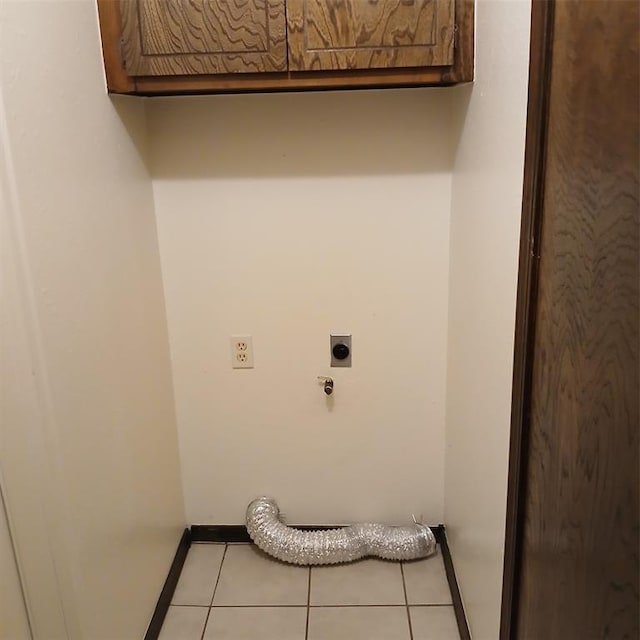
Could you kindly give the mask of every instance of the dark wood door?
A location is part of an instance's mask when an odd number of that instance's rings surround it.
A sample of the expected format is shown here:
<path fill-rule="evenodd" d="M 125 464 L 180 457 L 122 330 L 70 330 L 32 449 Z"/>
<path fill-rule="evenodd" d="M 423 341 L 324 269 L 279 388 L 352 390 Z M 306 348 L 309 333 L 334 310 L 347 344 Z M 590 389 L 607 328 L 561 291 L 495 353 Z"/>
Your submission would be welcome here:
<path fill-rule="evenodd" d="M 287 71 L 285 11 L 284 0 L 121 0 L 122 39 L 122 57 L 128 76 L 164 76 Z"/>
<path fill-rule="evenodd" d="M 637 639 L 639 635 L 639 357 L 639 107 L 639 4 L 634 1 L 565 0 L 533 4 L 532 53 L 518 328 L 502 637 L 535 640 Z"/>
<path fill-rule="evenodd" d="M 455 0 L 286 0 L 289 58 L 289 67 L 291 71 L 312 70 L 334 70 L 443 66 L 453 65 L 454 50 Z"/>

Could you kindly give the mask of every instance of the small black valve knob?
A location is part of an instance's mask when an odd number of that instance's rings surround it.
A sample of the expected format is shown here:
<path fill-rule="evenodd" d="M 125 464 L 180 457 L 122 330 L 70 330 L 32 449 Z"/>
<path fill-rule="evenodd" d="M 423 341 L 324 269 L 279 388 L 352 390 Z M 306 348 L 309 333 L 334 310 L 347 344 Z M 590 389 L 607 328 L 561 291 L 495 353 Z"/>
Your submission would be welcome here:
<path fill-rule="evenodd" d="M 334 357 L 338 360 L 343 360 L 348 358 L 350 351 L 348 346 L 342 343 L 338 343 L 333 346 L 332 352 Z"/>

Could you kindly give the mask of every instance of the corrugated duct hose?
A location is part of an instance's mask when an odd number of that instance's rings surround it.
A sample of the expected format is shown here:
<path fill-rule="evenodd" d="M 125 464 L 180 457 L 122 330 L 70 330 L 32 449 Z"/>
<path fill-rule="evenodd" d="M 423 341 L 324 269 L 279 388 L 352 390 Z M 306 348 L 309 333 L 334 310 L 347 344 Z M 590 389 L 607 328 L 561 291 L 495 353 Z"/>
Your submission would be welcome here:
<path fill-rule="evenodd" d="M 346 527 L 327 530 L 308 531 L 296 529 L 288 526 L 281 521 L 279 509 L 275 501 L 266 497 L 259 497 L 250 503 L 247 509 L 247 530 L 254 543 L 266 553 L 282 561 L 299 565 L 320 565 L 350 562 L 368 556 L 376 556 L 390 560 L 411 560 L 425 557 L 435 553 L 436 543 L 434 535 L 430 528 L 420 523 L 398 527 L 379 524 L 356 524 Z"/>

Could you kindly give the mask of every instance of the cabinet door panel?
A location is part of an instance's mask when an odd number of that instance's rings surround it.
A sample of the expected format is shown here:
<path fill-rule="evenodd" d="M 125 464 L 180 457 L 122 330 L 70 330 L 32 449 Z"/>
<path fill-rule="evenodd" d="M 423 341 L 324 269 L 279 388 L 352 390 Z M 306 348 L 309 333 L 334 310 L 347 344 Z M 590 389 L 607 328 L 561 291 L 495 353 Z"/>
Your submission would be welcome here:
<path fill-rule="evenodd" d="M 338 70 L 430 66 L 445 66 L 453 64 L 454 20 L 454 0 L 287 0 L 287 15 L 290 70 Z"/>
<path fill-rule="evenodd" d="M 159 76 L 278 71 L 287 71 L 284 0 L 122 0 L 121 7 L 123 42 L 123 57 L 127 72 L 133 76 Z"/>

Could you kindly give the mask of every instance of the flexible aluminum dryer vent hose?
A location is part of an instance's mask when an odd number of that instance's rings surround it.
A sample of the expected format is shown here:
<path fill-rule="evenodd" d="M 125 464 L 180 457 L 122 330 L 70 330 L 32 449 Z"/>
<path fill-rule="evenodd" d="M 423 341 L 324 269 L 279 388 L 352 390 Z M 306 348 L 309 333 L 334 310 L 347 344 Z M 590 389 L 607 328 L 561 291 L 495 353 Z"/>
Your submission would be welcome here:
<path fill-rule="evenodd" d="M 266 553 L 282 561 L 299 565 L 320 565 L 350 562 L 368 556 L 376 556 L 390 560 L 408 560 L 422 558 L 435 553 L 436 543 L 433 533 L 430 528 L 419 523 L 401 527 L 387 526 L 380 524 L 355 524 L 351 526 L 336 529 L 311 531 L 295 529 L 284 524 L 281 520 L 278 506 L 274 500 L 266 497 L 259 497 L 250 503 L 247 509 L 247 530 L 254 543 Z"/>

